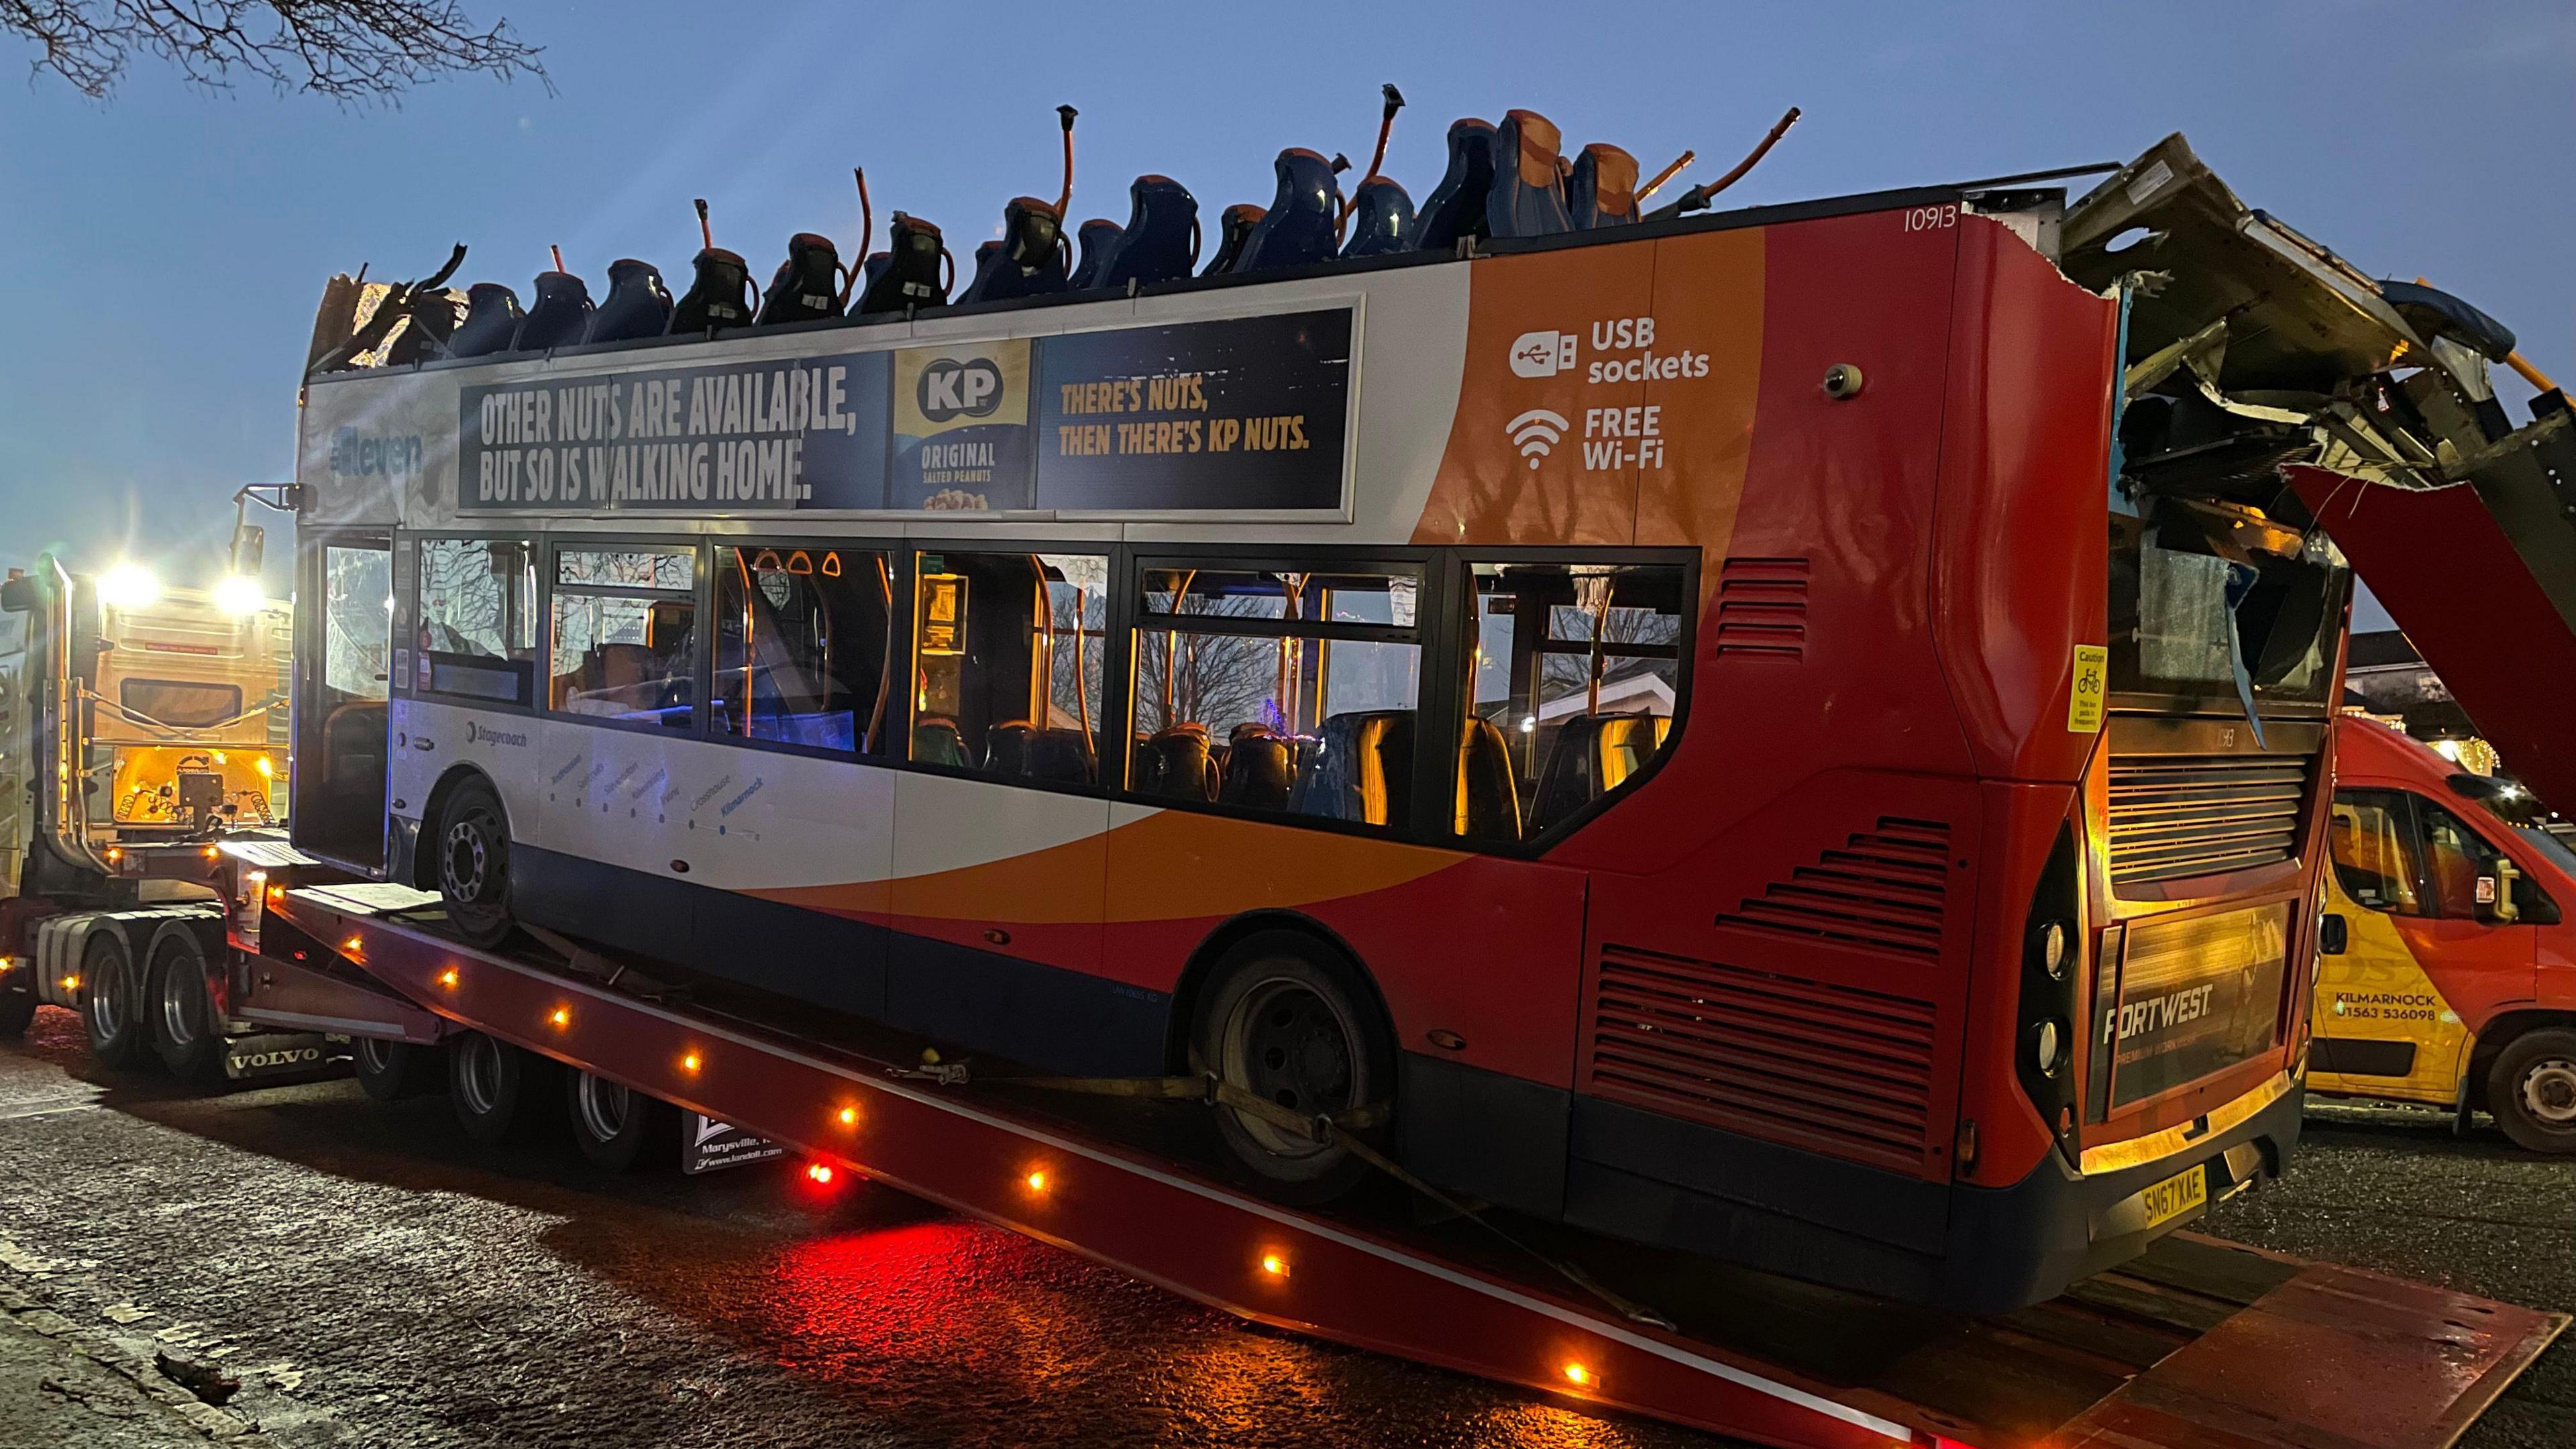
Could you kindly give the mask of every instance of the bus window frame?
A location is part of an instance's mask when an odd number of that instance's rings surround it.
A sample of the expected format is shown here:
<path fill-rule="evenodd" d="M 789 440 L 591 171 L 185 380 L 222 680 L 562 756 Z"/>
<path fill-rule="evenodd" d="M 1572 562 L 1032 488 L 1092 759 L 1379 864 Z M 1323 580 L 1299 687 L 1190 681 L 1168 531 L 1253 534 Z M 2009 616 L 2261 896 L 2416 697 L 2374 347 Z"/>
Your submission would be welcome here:
<path fill-rule="evenodd" d="M 705 585 L 709 646 L 702 662 L 700 700 L 701 737 L 715 744 L 853 765 L 894 768 L 911 763 L 899 755 L 879 755 L 715 731 L 712 714 L 715 656 L 713 640 L 715 585 L 713 553 L 727 548 L 750 552 L 761 549 L 866 552 L 885 559 L 892 596 L 888 605 L 888 638 L 880 669 L 881 677 L 896 684 L 885 727 L 891 732 L 897 728 L 896 715 L 901 714 L 902 738 L 909 740 L 910 696 L 895 673 L 899 647 L 908 658 L 909 598 L 902 557 L 911 544 L 901 538 L 877 539 L 833 535 L 713 534 L 699 536 L 707 548 Z"/>
<path fill-rule="evenodd" d="M 549 720 L 644 734 L 660 739 L 709 739 L 707 696 L 711 683 L 712 650 L 707 647 L 704 623 L 711 618 L 712 545 L 719 539 L 701 532 L 646 534 L 578 531 L 540 535 L 543 563 L 538 579 L 540 608 L 539 657 L 542 702 L 537 708 Z M 567 712 L 553 707 L 555 631 L 553 605 L 559 589 L 575 596 L 679 598 L 682 591 L 587 585 L 559 586 L 560 558 L 566 552 L 689 552 L 693 557 L 693 586 L 689 593 L 698 635 L 693 663 L 691 725 L 684 730 L 651 723 Z"/>
<path fill-rule="evenodd" d="M 1093 799 L 1122 799 L 1126 768 L 1123 746 L 1114 778 L 1098 740 L 1106 725 L 1095 725 L 1094 783 L 1088 784 L 999 775 L 980 769 L 912 758 L 920 654 L 915 618 L 921 557 L 924 553 L 990 555 L 1089 555 L 1103 558 L 1108 564 L 1109 592 L 1103 627 L 1103 682 L 1100 719 L 1125 722 L 1127 654 L 1120 602 L 1123 592 L 1133 587 L 1132 550 L 1112 539 L 1040 539 L 1016 535 L 991 538 L 946 535 L 906 537 L 891 551 L 896 570 L 896 615 L 892 626 L 900 631 L 902 674 L 899 730 L 903 748 L 895 755 L 861 762 L 949 778 Z M 891 711 L 888 728 L 899 727 Z"/>
<path fill-rule="evenodd" d="M 407 530 L 399 535 L 396 554 L 396 621 L 400 632 L 394 637 L 398 658 L 413 661 L 407 677 L 393 681 L 396 693 L 416 700 L 531 717 L 545 708 L 538 698 L 550 688 L 550 676 L 545 672 L 551 640 L 550 563 L 548 535 L 538 531 L 496 532 L 461 529 Z M 418 661 L 423 653 L 418 642 L 422 543 L 447 540 L 523 544 L 540 563 L 529 605 L 534 614 L 531 623 L 537 642 L 536 657 L 529 662 L 529 702 L 522 704 L 480 696 L 416 687 Z"/>

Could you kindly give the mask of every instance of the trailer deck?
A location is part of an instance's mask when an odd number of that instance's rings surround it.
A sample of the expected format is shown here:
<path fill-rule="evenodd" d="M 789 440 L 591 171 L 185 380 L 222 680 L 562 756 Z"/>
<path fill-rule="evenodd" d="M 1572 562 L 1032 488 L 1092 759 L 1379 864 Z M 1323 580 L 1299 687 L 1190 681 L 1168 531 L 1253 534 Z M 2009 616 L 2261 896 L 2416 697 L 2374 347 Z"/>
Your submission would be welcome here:
<path fill-rule="evenodd" d="M 436 898 L 388 884 L 290 884 L 284 869 L 262 903 L 265 953 L 236 956 L 236 1014 L 410 1040 L 473 1029 L 751 1131 L 958 1211 L 1062 1247 L 1244 1319 L 1619 1410 L 1795 1449 L 1859 1446 L 2168 1446 L 2172 1449 L 2441 1449 L 2460 1434 L 2566 1326 L 2567 1317 L 2185 1234 L 2053 1301 L 2002 1316 L 1951 1315 L 1694 1260 L 1680 1273 L 1671 1257 L 1569 1235 L 1515 1231 L 1670 1322 L 1632 1321 L 1467 1223 L 1285 1208 L 1166 1155 L 1110 1139 L 1031 1093 L 984 1085 L 949 1086 L 907 1075 L 896 1059 L 828 1049 L 675 997 L 648 1000 L 599 963 L 474 949 L 440 932 Z"/>

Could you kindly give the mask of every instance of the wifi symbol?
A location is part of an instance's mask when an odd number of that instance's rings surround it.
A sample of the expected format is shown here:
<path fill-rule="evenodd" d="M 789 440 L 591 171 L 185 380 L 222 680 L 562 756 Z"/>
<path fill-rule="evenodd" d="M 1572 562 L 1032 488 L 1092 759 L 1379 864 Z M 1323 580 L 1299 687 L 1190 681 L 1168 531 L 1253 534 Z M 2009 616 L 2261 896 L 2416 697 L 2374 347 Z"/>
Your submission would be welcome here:
<path fill-rule="evenodd" d="M 1521 414 L 1507 423 L 1507 432 L 1532 471 L 1537 469 L 1570 425 L 1566 418 L 1550 410 L 1537 407 Z"/>

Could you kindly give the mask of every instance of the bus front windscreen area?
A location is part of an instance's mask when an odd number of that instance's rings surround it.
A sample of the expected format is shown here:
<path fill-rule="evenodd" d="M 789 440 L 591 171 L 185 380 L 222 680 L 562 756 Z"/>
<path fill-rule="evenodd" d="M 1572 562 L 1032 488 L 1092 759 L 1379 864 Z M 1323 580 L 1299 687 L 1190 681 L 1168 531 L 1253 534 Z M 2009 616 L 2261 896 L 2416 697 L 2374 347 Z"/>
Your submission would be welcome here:
<path fill-rule="evenodd" d="M 2349 573 L 2341 556 L 2286 496 L 2275 505 L 2291 516 L 2276 516 L 2250 504 L 2172 497 L 2141 499 L 2137 513 L 2114 512 L 2111 522 L 2109 663 L 2112 695 L 2142 702 L 2220 707 L 2295 706 L 2312 711 L 2327 704 Z"/>

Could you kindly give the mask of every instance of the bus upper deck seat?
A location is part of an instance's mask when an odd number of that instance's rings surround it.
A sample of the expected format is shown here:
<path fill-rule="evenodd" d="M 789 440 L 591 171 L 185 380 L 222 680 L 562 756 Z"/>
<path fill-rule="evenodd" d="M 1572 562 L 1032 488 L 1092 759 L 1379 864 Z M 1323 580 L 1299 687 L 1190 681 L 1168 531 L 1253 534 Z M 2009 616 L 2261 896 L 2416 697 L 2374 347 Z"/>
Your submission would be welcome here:
<path fill-rule="evenodd" d="M 1291 804 L 1296 778 L 1296 753 L 1292 742 L 1270 733 L 1244 734 L 1239 729 L 1231 738 L 1216 797 L 1220 802 L 1261 809 L 1283 810 Z"/>
<path fill-rule="evenodd" d="M 566 272 L 546 271 L 534 277 L 533 301 L 521 323 L 512 350 L 536 351 L 577 344 L 585 340 L 595 310 L 586 285 L 579 276 Z"/>
<path fill-rule="evenodd" d="M 1211 747 L 1210 736 L 1204 725 L 1181 723 L 1138 741 L 1136 791 L 1163 797 L 1213 801 L 1219 797 L 1220 772 Z"/>
<path fill-rule="evenodd" d="M 1069 273 L 1061 221 L 1049 203 L 1033 197 L 1017 197 L 1005 207 L 1004 237 L 977 247 L 975 275 L 957 300 L 961 304 L 1060 293 L 1068 289 Z"/>
<path fill-rule="evenodd" d="M 747 264 L 740 255 L 724 248 L 703 248 L 693 260 L 694 273 L 691 288 L 676 303 L 669 328 L 671 335 L 689 335 L 721 328 L 746 326 L 753 320 L 752 281 Z"/>
<path fill-rule="evenodd" d="M 1077 232 L 1078 262 L 1068 284 L 1072 290 L 1082 290 L 1101 285 L 1102 268 L 1115 250 L 1122 230 L 1117 223 L 1101 218 L 1093 218 L 1082 223 Z"/>
<path fill-rule="evenodd" d="M 969 765 L 968 755 L 960 729 L 953 720 L 934 716 L 916 718 L 912 731 L 912 747 L 910 757 L 913 761 L 960 767 Z"/>
<path fill-rule="evenodd" d="M 1237 270 L 1243 256 L 1246 242 L 1263 217 L 1264 209 L 1246 202 L 1227 206 L 1220 215 L 1220 240 L 1216 254 L 1201 272 L 1201 276 L 1221 275 Z"/>
<path fill-rule="evenodd" d="M 1563 720 L 1534 789 L 1527 818 L 1531 834 L 1567 819 L 1612 790 L 1655 753 L 1662 733 L 1656 716 L 1640 711 L 1577 715 Z"/>
<path fill-rule="evenodd" d="M 1273 202 L 1247 236 L 1235 272 L 1251 272 L 1327 260 L 1334 257 L 1342 197 L 1332 162 L 1311 149 L 1294 147 L 1280 151 L 1273 164 L 1277 184 Z"/>
<path fill-rule="evenodd" d="M 1511 754 L 1505 736 L 1492 721 L 1471 716 L 1464 723 L 1455 794 L 1455 832 L 1464 838 L 1484 840 L 1518 840 L 1522 834 L 1522 818 Z"/>
<path fill-rule="evenodd" d="M 986 733 L 986 770 L 992 774 L 1065 783 L 1091 783 L 1095 774 L 1092 749 L 1080 730 L 1065 728 L 1042 729 L 1023 719 L 993 725 Z"/>
<path fill-rule="evenodd" d="M 473 284 L 468 290 L 468 316 L 449 339 L 449 355 L 464 358 L 490 355 L 511 350 L 524 317 L 516 293 L 504 284 L 486 282 Z"/>
<path fill-rule="evenodd" d="M 1169 177 L 1145 173 L 1131 183 L 1131 214 L 1102 265 L 1094 284 L 1121 289 L 1132 283 L 1147 285 L 1189 277 L 1198 259 L 1201 244 L 1197 201 L 1187 189 Z"/>
<path fill-rule="evenodd" d="M 465 294 L 454 289 L 433 289 L 414 297 L 408 323 L 397 333 L 386 355 L 387 365 L 400 367 L 447 356 L 451 340 L 465 313 Z"/>
<path fill-rule="evenodd" d="M 882 268 L 870 271 L 860 297 L 850 310 L 852 316 L 903 311 L 907 307 L 929 308 L 945 304 L 953 278 L 953 262 L 937 225 L 898 211 L 890 223 L 887 259 Z M 873 269 L 877 264 L 873 256 L 868 263 Z"/>
<path fill-rule="evenodd" d="M 1448 158 L 1445 174 L 1419 209 L 1410 243 L 1412 249 L 1452 250 L 1461 237 L 1487 235 L 1487 204 L 1494 177 L 1496 128 L 1490 123 L 1470 116 L 1453 122 L 1446 135 Z"/>
<path fill-rule="evenodd" d="M 1415 713 L 1409 709 L 1339 713 L 1324 720 L 1318 743 L 1300 763 L 1292 808 L 1298 814 L 1340 819 L 1404 829 L 1410 822 L 1412 749 Z"/>
<path fill-rule="evenodd" d="M 1603 142 L 1586 145 L 1576 158 L 1566 184 L 1567 207 L 1573 227 L 1578 230 L 1633 223 L 1640 221 L 1638 187 L 1640 168 L 1634 156 L 1623 149 Z"/>
<path fill-rule="evenodd" d="M 666 332 L 675 304 L 657 267 L 641 260 L 625 257 L 609 264 L 609 292 L 592 316 L 586 342 L 614 342 L 661 336 Z"/>
<path fill-rule="evenodd" d="M 799 232 L 790 238 L 786 255 L 762 299 L 756 325 L 776 325 L 838 317 L 841 269 L 836 247 L 829 238 L 816 234 Z"/>
<path fill-rule="evenodd" d="M 1378 256 L 1407 250 L 1416 219 L 1414 207 L 1405 188 L 1390 177 L 1378 176 L 1363 180 L 1356 189 L 1348 240 L 1339 255 L 1345 259 Z"/>
<path fill-rule="evenodd" d="M 1493 178 L 1487 199 L 1487 235 L 1496 238 L 1521 238 L 1559 234 L 1573 229 L 1567 209 L 1559 128 L 1535 111 L 1512 109 L 1495 133 Z"/>

